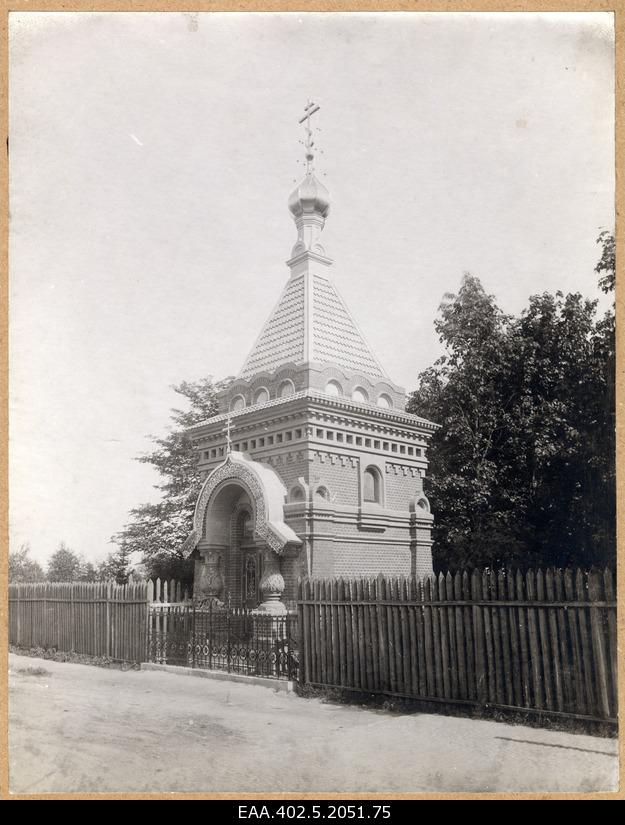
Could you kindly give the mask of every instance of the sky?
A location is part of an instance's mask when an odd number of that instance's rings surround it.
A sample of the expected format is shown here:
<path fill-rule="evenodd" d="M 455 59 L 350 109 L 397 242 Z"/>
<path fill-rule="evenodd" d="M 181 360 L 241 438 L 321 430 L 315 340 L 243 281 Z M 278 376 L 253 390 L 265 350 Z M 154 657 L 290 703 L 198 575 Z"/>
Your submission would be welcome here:
<path fill-rule="evenodd" d="M 10 540 L 13 550 L 29 541 L 33 557 L 43 563 L 62 541 L 94 562 L 104 557 L 132 506 L 158 498 L 155 471 L 133 459 L 151 448 L 148 436 L 166 432 L 176 383 L 237 373 L 287 279 L 286 261 L 297 235 L 285 203 L 303 171 L 298 120 L 308 99 L 319 103 L 316 170 L 331 194 L 332 206 L 322 237 L 340 291 L 390 377 L 410 391 L 441 350 L 433 325 L 443 294 L 458 291 L 464 271 L 477 275 L 505 312 L 521 313 L 530 294 L 561 289 L 602 299 L 596 287 L 597 235 L 614 224 L 613 17 L 607 13 L 311 13 L 11 13 L 9 25 L 10 201 Z"/>

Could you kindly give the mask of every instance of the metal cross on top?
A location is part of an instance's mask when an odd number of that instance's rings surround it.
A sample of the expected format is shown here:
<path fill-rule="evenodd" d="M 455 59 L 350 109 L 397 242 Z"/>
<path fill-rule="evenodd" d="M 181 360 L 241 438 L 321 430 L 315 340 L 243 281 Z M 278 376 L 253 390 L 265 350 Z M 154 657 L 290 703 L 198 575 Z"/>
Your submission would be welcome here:
<path fill-rule="evenodd" d="M 221 431 L 226 433 L 226 454 L 230 454 L 232 450 L 232 445 L 231 432 L 234 428 L 232 425 L 231 418 L 229 415 L 226 421 L 226 427 Z"/>
<path fill-rule="evenodd" d="M 312 139 L 312 131 L 310 127 L 310 117 L 320 110 L 320 106 L 309 100 L 307 105 L 304 110 L 305 114 L 300 118 L 299 123 L 301 124 L 306 122 L 306 142 L 305 147 L 306 169 L 306 174 L 308 174 L 312 171 L 311 166 L 314 156 L 313 150 L 314 142 Z"/>

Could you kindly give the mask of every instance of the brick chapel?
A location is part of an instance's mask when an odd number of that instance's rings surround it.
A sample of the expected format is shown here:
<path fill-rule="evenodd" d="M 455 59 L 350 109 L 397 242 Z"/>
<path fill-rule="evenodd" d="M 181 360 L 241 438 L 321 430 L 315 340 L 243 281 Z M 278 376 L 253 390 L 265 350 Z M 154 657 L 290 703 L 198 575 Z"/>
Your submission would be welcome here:
<path fill-rule="evenodd" d="M 431 533 L 433 518 L 422 484 L 427 470 L 426 444 L 438 425 L 405 411 L 405 390 L 393 383 L 373 353 L 338 290 L 331 271 L 333 262 L 321 242 L 321 234 L 330 210 L 329 192 L 314 174 L 311 117 L 320 107 L 309 103 L 304 113 L 306 174 L 287 202 L 298 235 L 288 260 L 289 276 L 277 303 L 247 357 L 237 378 L 218 396 L 219 414 L 190 429 L 204 480 L 194 513 L 193 529 L 184 545 L 184 553 L 195 557 L 194 597 L 215 599 L 279 614 L 294 606 L 298 577 L 355 577 L 381 574 L 425 576 L 432 572 Z"/>

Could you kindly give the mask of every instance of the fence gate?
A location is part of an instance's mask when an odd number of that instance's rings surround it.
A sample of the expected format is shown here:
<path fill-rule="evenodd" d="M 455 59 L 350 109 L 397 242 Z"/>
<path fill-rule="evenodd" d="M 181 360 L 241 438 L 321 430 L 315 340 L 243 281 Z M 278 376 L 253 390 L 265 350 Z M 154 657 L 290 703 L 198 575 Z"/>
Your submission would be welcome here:
<path fill-rule="evenodd" d="M 202 668 L 242 674 L 292 680 L 298 678 L 297 633 L 297 615 L 273 616 L 260 614 L 245 608 L 222 608 L 211 605 L 204 607 L 193 604 L 168 605 L 155 603 L 150 606 L 148 629 L 148 661 L 158 664 L 168 664 L 194 668 Z"/>

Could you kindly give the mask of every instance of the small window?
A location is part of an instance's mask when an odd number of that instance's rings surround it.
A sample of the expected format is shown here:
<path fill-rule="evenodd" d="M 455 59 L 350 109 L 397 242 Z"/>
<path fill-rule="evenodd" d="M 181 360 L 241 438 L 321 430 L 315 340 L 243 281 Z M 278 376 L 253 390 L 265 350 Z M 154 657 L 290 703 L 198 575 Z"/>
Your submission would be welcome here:
<path fill-rule="evenodd" d="M 295 390 L 294 385 L 292 381 L 287 379 L 280 385 L 279 392 L 279 397 L 286 397 L 294 394 Z"/>
<path fill-rule="evenodd" d="M 238 520 L 239 533 L 242 540 L 249 540 L 253 538 L 253 521 L 251 513 L 246 511 L 240 513 Z"/>
<path fill-rule="evenodd" d="M 365 441 L 365 447 L 370 448 L 371 446 L 371 440 L 370 438 L 366 438 Z"/>
<path fill-rule="evenodd" d="M 263 387 L 257 390 L 254 396 L 254 404 L 260 404 L 267 403 L 270 399 L 269 393 L 267 389 Z"/>
<path fill-rule="evenodd" d="M 321 429 L 317 429 L 316 432 L 316 437 L 319 438 L 323 438 L 324 436 L 324 431 Z"/>
<path fill-rule="evenodd" d="M 381 499 L 381 482 L 379 472 L 374 468 L 367 468 L 364 473 L 363 496 L 364 501 L 367 502 L 380 503 Z"/>
<path fill-rule="evenodd" d="M 376 440 L 374 442 L 374 448 L 377 450 L 381 449 L 380 448 L 380 441 Z"/>
<path fill-rule="evenodd" d="M 414 448 L 410 446 L 408 446 L 408 454 L 409 456 L 413 456 L 414 452 Z"/>
<path fill-rule="evenodd" d="M 298 487 L 293 488 L 290 495 L 290 502 L 299 502 L 304 501 L 304 492 L 300 486 L 296 486 Z"/>
<path fill-rule="evenodd" d="M 276 435 L 276 442 L 278 443 L 282 443 L 283 441 L 283 434 L 280 434 L 280 433 Z"/>
<path fill-rule="evenodd" d="M 302 431 L 301 429 L 297 429 L 295 432 L 295 438 L 297 439 L 301 439 L 302 435 Z"/>
<path fill-rule="evenodd" d="M 265 441 L 265 439 L 263 438 L 259 438 L 258 441 L 258 446 L 260 447 L 264 447 Z"/>
<path fill-rule="evenodd" d="M 338 433 L 337 432 L 336 437 L 337 442 L 342 443 L 344 439 L 344 437 L 342 433 Z"/>
<path fill-rule="evenodd" d="M 335 396 L 339 396 L 343 394 L 343 390 L 341 385 L 335 380 L 332 380 L 326 383 L 325 390 L 324 390 L 327 395 Z"/>
<path fill-rule="evenodd" d="M 292 439 L 292 432 L 289 431 L 285 433 L 286 442 L 287 441 L 291 441 Z"/>
<path fill-rule="evenodd" d="M 377 405 L 382 408 L 388 408 L 386 409 L 392 408 L 393 404 L 391 398 L 385 394 L 381 394 L 377 400 Z"/>
<path fill-rule="evenodd" d="M 362 437 L 357 436 L 355 440 L 356 445 L 358 446 L 362 446 L 363 439 L 362 438 Z"/>
<path fill-rule="evenodd" d="M 324 486 L 320 486 L 315 490 L 315 495 L 322 500 L 326 501 L 330 501 L 330 494 L 328 488 Z"/>
<path fill-rule="evenodd" d="M 346 443 L 351 444 L 353 443 L 353 436 L 349 434 L 347 435 L 346 436 Z"/>
<path fill-rule="evenodd" d="M 389 442 L 383 442 L 383 450 L 385 451 L 389 451 Z"/>
<path fill-rule="evenodd" d="M 242 395 L 236 395 L 232 400 L 230 406 L 230 410 L 233 411 L 239 410 L 245 408 L 246 404 L 245 399 Z"/>
<path fill-rule="evenodd" d="M 369 399 L 367 392 L 361 387 L 356 387 L 352 393 L 352 399 L 357 402 L 362 403 L 368 403 Z"/>
<path fill-rule="evenodd" d="M 327 436 L 326 434 L 327 440 L 332 441 L 334 440 L 334 433 L 331 431 L 327 431 Z"/>

